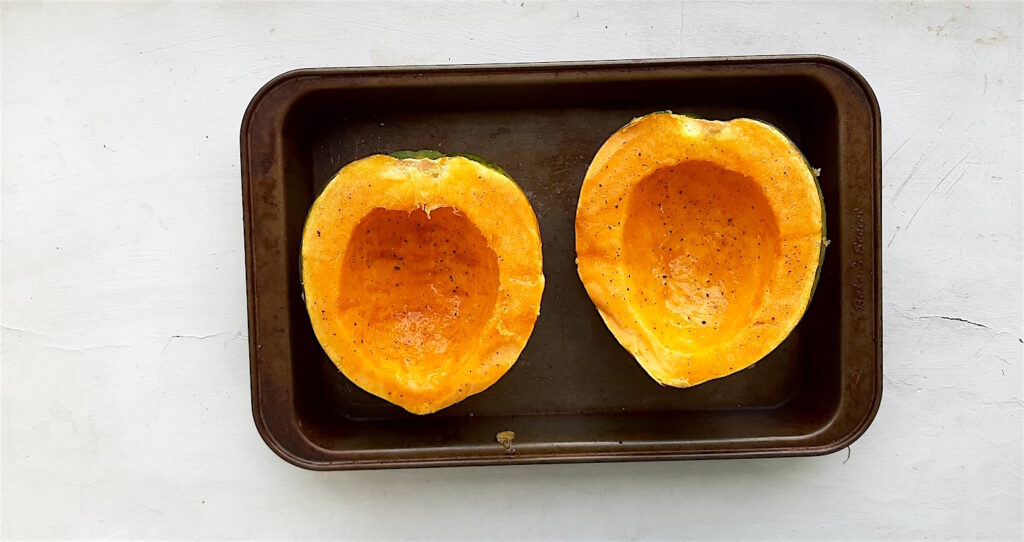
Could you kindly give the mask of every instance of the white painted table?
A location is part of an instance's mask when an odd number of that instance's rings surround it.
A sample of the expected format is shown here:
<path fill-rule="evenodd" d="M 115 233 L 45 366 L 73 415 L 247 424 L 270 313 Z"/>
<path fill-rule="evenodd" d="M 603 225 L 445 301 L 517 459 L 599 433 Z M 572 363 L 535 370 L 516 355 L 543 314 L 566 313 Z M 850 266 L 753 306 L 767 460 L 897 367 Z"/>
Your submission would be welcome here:
<path fill-rule="evenodd" d="M 501 538 L 1018 538 L 1022 536 L 1022 9 L 1020 3 L 781 4 L 642 3 L 612 6 L 519 2 L 482 4 L 198 3 L 188 4 L 3 4 L 2 27 L 2 536 L 9 537 L 456 539 Z M 863 73 L 879 95 L 884 125 L 884 399 L 875 423 L 850 451 L 819 458 L 335 473 L 304 472 L 276 458 L 257 436 L 250 413 L 238 142 L 239 121 L 251 96 L 269 78 L 292 67 L 505 62 L 820 52 L 846 60 Z"/>

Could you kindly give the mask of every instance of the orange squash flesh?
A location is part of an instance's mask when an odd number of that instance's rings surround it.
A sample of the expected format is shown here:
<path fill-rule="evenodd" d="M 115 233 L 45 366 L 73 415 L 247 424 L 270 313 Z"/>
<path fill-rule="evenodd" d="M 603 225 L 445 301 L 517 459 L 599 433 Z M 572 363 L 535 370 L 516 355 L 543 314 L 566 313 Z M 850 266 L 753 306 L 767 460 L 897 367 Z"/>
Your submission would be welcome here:
<path fill-rule="evenodd" d="M 313 205 L 304 228 L 302 243 L 302 278 L 306 303 L 316 335 L 328 356 L 352 382 L 369 392 L 419 415 L 434 412 L 490 387 L 514 364 L 534 327 L 544 283 L 539 228 L 532 208 L 519 187 L 503 173 L 464 157 L 406 158 L 376 155 L 351 163 L 338 172 Z"/>
<path fill-rule="evenodd" d="M 824 211 L 815 175 L 794 145 L 774 127 L 747 118 L 725 122 L 709 121 L 661 112 L 637 119 L 608 138 L 588 169 L 575 215 L 578 273 L 609 329 L 655 380 L 665 385 L 687 387 L 730 374 L 756 363 L 782 342 L 800 320 L 809 302 L 823 253 Z"/>

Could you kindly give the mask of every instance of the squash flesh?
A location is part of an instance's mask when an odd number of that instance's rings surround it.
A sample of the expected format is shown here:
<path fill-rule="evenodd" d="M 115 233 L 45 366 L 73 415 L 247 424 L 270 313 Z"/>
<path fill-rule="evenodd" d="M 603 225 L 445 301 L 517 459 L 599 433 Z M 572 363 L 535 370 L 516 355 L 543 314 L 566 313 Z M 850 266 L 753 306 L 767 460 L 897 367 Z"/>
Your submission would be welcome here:
<path fill-rule="evenodd" d="M 352 337 L 373 351 L 379 365 L 385 365 L 408 381 L 428 381 L 431 374 L 449 371 L 449 362 L 460 358 L 469 350 L 492 314 L 498 289 L 497 257 L 475 225 L 448 206 L 427 213 L 421 209 L 406 211 L 375 209 L 357 225 L 345 253 L 345 263 L 340 279 L 341 326 L 351 329 Z"/>
<path fill-rule="evenodd" d="M 658 170 L 637 184 L 630 196 L 624 228 L 624 257 L 631 302 L 637 306 L 646 326 L 670 349 L 705 350 L 728 340 L 746 326 L 749 312 L 759 307 L 778 252 L 778 229 L 766 199 L 754 181 L 706 162 L 688 162 L 677 166 Z"/>
<path fill-rule="evenodd" d="M 326 354 L 345 376 L 362 389 L 417 414 L 434 413 L 490 386 L 512 367 L 533 330 L 544 285 L 540 236 L 536 216 L 522 191 L 508 176 L 464 157 L 404 158 L 376 155 L 350 163 L 339 171 L 314 202 L 303 229 L 301 252 L 303 290 L 313 329 Z"/>
<path fill-rule="evenodd" d="M 808 304 L 822 256 L 825 216 L 815 176 L 795 146 L 774 127 L 747 118 L 724 122 L 702 120 L 662 112 L 637 119 L 613 134 L 599 150 L 587 172 L 577 209 L 576 230 L 578 273 L 606 324 L 619 341 L 657 382 L 682 388 L 730 374 L 751 365 L 772 351 L 796 326 Z"/>

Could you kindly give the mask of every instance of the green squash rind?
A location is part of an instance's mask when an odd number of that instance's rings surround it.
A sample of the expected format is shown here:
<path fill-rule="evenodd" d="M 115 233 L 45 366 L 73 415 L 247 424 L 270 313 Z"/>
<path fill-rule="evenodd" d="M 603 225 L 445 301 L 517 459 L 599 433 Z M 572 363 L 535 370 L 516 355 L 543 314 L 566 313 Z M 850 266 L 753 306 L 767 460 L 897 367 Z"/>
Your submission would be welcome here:
<path fill-rule="evenodd" d="M 461 157 L 471 160 L 497 172 L 510 179 L 512 178 L 505 170 L 493 162 L 474 154 L 461 152 L 453 153 L 443 153 L 433 150 L 420 150 L 416 151 L 400 151 L 389 153 L 389 156 L 399 159 L 427 159 L 436 160 L 445 157 Z"/>

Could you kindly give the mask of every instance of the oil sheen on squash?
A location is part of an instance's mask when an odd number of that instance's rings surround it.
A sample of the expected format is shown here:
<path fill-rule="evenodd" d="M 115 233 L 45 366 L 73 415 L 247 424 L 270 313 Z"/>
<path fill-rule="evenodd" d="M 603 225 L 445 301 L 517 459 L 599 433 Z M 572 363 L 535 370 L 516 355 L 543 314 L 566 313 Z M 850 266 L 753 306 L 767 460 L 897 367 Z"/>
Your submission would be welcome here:
<path fill-rule="evenodd" d="M 352 328 L 352 335 L 386 361 L 395 361 L 402 378 L 412 381 L 425 381 L 451 357 L 457 358 L 471 348 L 493 312 L 498 286 L 497 257 L 477 227 L 448 206 L 428 213 L 419 208 L 410 212 L 376 208 L 360 221 L 350 239 L 340 280 L 342 325 Z"/>
<path fill-rule="evenodd" d="M 641 309 L 645 325 L 655 331 L 662 344 L 677 349 L 693 349 L 732 337 L 747 324 L 749 311 L 756 311 L 779 249 L 778 230 L 769 205 L 757 184 L 750 179 L 707 162 L 689 162 L 678 166 L 657 170 L 637 184 L 630 197 L 623 231 L 624 247 L 623 259 L 631 286 L 629 300 Z"/>
<path fill-rule="evenodd" d="M 539 231 L 534 211 L 518 186 L 504 172 L 468 158 L 404 153 L 398 157 L 376 155 L 348 164 L 334 177 L 313 205 L 303 231 L 302 268 L 304 294 L 314 330 L 327 355 L 352 382 L 369 392 L 417 414 L 431 413 L 492 386 L 515 362 L 534 327 L 544 283 Z"/>
<path fill-rule="evenodd" d="M 774 349 L 793 329 L 808 305 L 823 251 L 824 211 L 814 174 L 791 142 L 771 126 L 745 119 L 729 122 L 706 121 L 662 112 L 637 119 L 612 136 L 599 151 L 587 173 L 576 214 L 578 271 L 591 297 L 611 331 L 657 382 L 683 388 L 729 374 L 753 364 Z"/>

